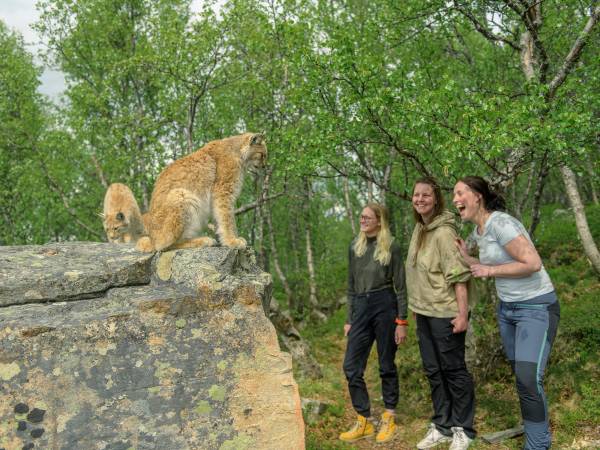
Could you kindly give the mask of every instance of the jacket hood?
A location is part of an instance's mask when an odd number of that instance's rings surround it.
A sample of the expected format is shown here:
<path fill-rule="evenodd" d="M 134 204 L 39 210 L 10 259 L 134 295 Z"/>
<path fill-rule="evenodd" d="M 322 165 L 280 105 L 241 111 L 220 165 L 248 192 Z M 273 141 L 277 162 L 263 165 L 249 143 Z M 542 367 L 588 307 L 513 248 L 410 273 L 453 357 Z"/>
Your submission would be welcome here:
<path fill-rule="evenodd" d="M 442 226 L 449 226 L 456 230 L 456 226 L 454 216 L 450 211 L 445 210 L 431 221 L 429 224 L 425 225 L 426 231 L 431 231 Z"/>

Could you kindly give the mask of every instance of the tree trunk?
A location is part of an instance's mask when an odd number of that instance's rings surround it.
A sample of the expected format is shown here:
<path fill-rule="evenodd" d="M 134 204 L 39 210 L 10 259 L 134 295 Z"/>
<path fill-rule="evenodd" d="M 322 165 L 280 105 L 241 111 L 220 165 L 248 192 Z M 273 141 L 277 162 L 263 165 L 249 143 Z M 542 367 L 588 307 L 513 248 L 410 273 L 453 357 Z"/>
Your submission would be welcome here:
<path fill-rule="evenodd" d="M 599 196 L 596 187 L 595 178 L 596 180 L 596 175 L 594 174 L 594 170 L 590 159 L 586 158 L 584 164 L 588 173 L 589 177 L 590 190 L 593 203 L 596 205 L 600 204 Z"/>
<path fill-rule="evenodd" d="M 548 154 L 546 151 L 540 163 L 540 170 L 537 179 L 536 186 L 532 203 L 531 223 L 528 231 L 531 237 L 533 238 L 535 231 L 540 220 L 540 214 L 541 198 L 542 194 L 549 171 L 547 156 Z"/>
<path fill-rule="evenodd" d="M 586 255 L 590 261 L 596 273 L 600 276 L 600 254 L 591 234 L 585 213 L 583 204 L 581 200 L 576 182 L 576 178 L 574 172 L 564 164 L 560 169 L 568 198 L 575 217 L 577 229 Z"/>
<path fill-rule="evenodd" d="M 348 177 L 344 177 L 343 181 L 343 185 L 344 195 L 346 206 L 346 211 L 351 227 L 353 236 L 355 236 L 357 233 L 356 225 L 349 192 L 349 184 Z"/>
<path fill-rule="evenodd" d="M 311 308 L 311 316 L 319 321 L 323 321 L 326 320 L 326 316 L 320 311 L 317 295 L 317 287 L 312 246 L 310 207 L 312 199 L 312 190 L 308 178 L 305 179 L 306 205 L 306 227 L 305 231 L 306 249 L 306 260 L 309 277 L 309 304 Z"/>
<path fill-rule="evenodd" d="M 281 267 L 274 236 L 274 229 L 272 223 L 271 209 L 266 202 L 263 206 L 264 212 L 269 234 L 271 249 L 271 255 L 276 272 L 283 286 L 287 299 L 288 308 L 293 311 L 295 308 L 295 299 L 286 277 Z"/>

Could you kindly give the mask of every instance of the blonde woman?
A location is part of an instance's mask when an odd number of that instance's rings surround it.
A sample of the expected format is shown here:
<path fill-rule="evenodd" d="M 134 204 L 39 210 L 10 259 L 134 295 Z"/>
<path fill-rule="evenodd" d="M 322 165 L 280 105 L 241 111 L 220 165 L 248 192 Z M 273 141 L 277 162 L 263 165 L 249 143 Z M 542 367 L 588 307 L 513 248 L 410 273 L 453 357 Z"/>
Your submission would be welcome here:
<path fill-rule="evenodd" d="M 360 232 L 349 247 L 348 316 L 343 330 L 348 339 L 343 368 L 346 376 L 353 407 L 357 414 L 357 421 L 349 431 L 340 434 L 339 439 L 350 442 L 373 436 L 376 429 L 372 420 L 369 397 L 363 376 L 369 354 L 374 341 L 377 345 L 382 391 L 385 410 L 382 415 L 379 431 L 374 439 L 378 442 L 386 442 L 393 438 L 396 429 L 395 418 L 395 410 L 399 396 L 398 376 L 394 360 L 398 344 L 406 341 L 407 329 L 407 304 L 403 260 L 399 246 L 394 241 L 389 228 L 389 213 L 384 206 L 374 203 L 368 203 L 360 214 Z"/>

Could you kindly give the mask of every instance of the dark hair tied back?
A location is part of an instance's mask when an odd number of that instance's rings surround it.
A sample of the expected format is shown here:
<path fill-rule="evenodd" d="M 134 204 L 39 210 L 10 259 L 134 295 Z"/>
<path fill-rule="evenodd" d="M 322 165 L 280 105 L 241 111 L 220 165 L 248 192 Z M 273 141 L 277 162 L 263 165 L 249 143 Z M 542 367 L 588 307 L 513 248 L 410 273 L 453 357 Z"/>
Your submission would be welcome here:
<path fill-rule="evenodd" d="M 481 177 L 477 176 L 468 176 L 457 180 L 467 185 L 472 191 L 476 192 L 482 196 L 485 209 L 489 211 L 506 211 L 506 204 L 504 198 L 499 194 L 491 189 L 487 181 Z"/>

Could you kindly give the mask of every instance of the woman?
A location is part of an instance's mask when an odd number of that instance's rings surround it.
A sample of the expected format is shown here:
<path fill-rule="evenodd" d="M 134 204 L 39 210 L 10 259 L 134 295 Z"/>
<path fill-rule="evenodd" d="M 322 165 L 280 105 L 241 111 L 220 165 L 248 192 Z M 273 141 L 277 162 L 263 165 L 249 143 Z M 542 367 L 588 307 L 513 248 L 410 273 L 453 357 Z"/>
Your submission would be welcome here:
<path fill-rule="evenodd" d="M 363 375 L 372 344 L 376 340 L 383 397 L 385 408 L 380 423 L 380 428 L 376 438 L 376 442 L 385 442 L 393 438 L 396 429 L 395 420 L 395 410 L 399 396 L 398 376 L 394 360 L 398 344 L 406 340 L 408 322 L 406 321 L 407 309 L 404 271 L 400 247 L 394 241 L 389 228 L 389 215 L 385 206 L 370 202 L 362 211 L 360 218 L 360 233 L 349 247 L 348 315 L 343 333 L 348 337 L 347 347 L 343 366 L 353 406 L 358 416 L 355 425 L 348 431 L 340 434 L 339 439 L 349 442 L 375 435 L 375 429 L 371 419 L 370 402 Z"/>
<path fill-rule="evenodd" d="M 482 177 L 470 176 L 461 179 L 455 184 L 453 203 L 457 208 L 463 221 L 470 222 L 476 225 L 471 235 L 477 243 L 479 250 L 479 260 L 468 255 L 464 241 L 457 239 L 457 247 L 470 265 L 474 277 L 494 277 L 498 296 L 500 301 L 496 312 L 504 350 L 516 376 L 516 381 L 525 431 L 525 450 L 549 449 L 551 444 L 547 405 L 543 387 L 543 375 L 556 333 L 560 314 L 559 304 L 552 283 L 526 230 L 518 220 L 504 212 L 504 199 L 490 189 L 487 182 Z"/>
<path fill-rule="evenodd" d="M 409 246 L 406 270 L 409 307 L 416 317 L 418 340 L 423 366 L 430 385 L 434 413 L 427 434 L 417 445 L 417 449 L 430 449 L 444 442 L 452 442 L 450 450 L 467 449 L 476 434 L 473 426 L 475 403 L 473 379 L 465 364 L 465 338 L 469 317 L 466 281 L 470 278 L 470 270 L 454 245 L 457 235 L 453 214 L 444 209 L 444 200 L 438 182 L 429 176 L 416 181 L 413 191 L 412 204 L 416 223 Z"/>

